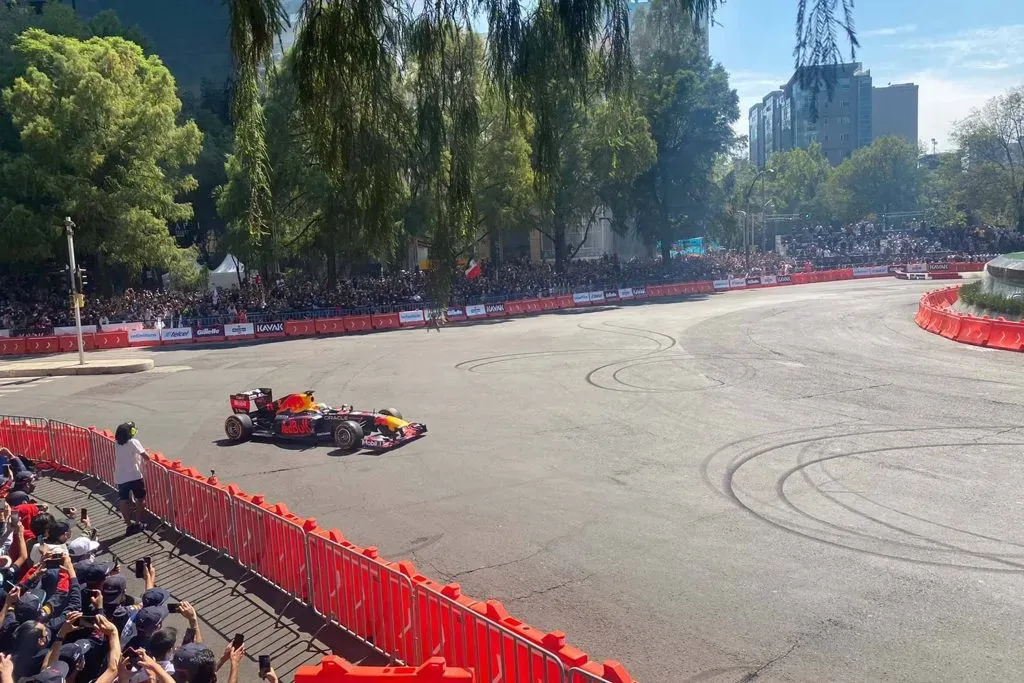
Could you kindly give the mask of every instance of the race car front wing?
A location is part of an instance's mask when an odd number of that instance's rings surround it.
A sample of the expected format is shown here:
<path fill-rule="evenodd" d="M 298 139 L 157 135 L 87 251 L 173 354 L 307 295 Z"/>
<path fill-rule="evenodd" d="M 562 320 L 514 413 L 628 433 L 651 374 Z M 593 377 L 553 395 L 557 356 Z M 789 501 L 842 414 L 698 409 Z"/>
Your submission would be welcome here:
<path fill-rule="evenodd" d="M 418 423 L 410 423 L 401 428 L 400 432 L 394 435 L 386 435 L 379 433 L 372 434 L 364 437 L 362 443 L 362 447 L 372 451 L 381 452 L 393 449 L 420 438 L 428 432 L 426 425 Z"/>

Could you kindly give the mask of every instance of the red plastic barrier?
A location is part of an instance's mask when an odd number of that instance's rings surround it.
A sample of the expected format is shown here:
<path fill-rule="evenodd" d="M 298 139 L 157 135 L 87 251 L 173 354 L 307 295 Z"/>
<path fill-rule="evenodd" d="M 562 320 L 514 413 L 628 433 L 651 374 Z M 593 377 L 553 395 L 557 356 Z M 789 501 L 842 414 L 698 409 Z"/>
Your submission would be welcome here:
<path fill-rule="evenodd" d="M 811 281 L 810 277 L 813 273 L 802 272 L 792 273 L 792 284 L 796 285 L 800 285 L 805 284 Z"/>
<path fill-rule="evenodd" d="M 589 660 L 586 654 L 566 643 L 565 635 L 558 631 L 547 633 L 534 629 L 509 616 L 499 601 L 489 600 L 485 603 L 474 603 L 470 608 L 464 628 L 475 649 L 473 663 L 464 665 L 473 670 L 481 680 L 490 681 L 500 680 L 512 683 L 531 683 L 535 681 L 562 681 L 566 666 L 581 666 Z"/>
<path fill-rule="evenodd" d="M 462 627 L 470 608 L 477 600 L 463 595 L 459 583 L 441 585 L 420 574 L 411 562 L 402 561 L 392 565 L 413 582 L 415 612 L 418 617 L 416 624 L 418 641 L 423 657 L 442 657 L 447 661 L 461 665 L 467 665 L 473 661 L 471 643 Z"/>
<path fill-rule="evenodd" d="M 931 311 L 931 316 L 927 324 L 927 330 L 934 333 L 938 334 L 944 326 L 946 322 L 947 315 L 945 312 L 932 308 Z"/>
<path fill-rule="evenodd" d="M 170 522 L 175 518 L 172 504 L 172 497 L 173 493 L 171 488 L 169 467 L 171 463 L 159 453 L 152 453 L 149 459 L 143 461 L 142 470 L 147 489 L 146 508 L 160 518 Z"/>
<path fill-rule="evenodd" d="M 356 332 L 363 332 L 370 331 L 373 329 L 371 316 L 367 315 L 365 316 L 351 316 L 343 318 L 344 324 L 344 328 L 347 333 Z"/>
<path fill-rule="evenodd" d="M 345 322 L 346 318 L 324 318 L 315 320 L 314 329 L 317 334 L 339 334 L 345 332 Z"/>
<path fill-rule="evenodd" d="M 944 314 L 944 321 L 939 332 L 940 335 L 948 339 L 955 339 L 960 329 L 961 316 L 953 313 Z"/>
<path fill-rule="evenodd" d="M 200 475 L 197 471 L 172 465 L 167 474 L 174 501 L 180 502 L 173 511 L 173 523 L 176 529 L 201 543 L 229 554 L 233 554 L 236 540 L 236 536 L 232 527 L 231 497 L 225 488 L 209 484 L 206 478 Z"/>
<path fill-rule="evenodd" d="M 1019 351 L 1024 350 L 1024 323 L 1012 322 L 1006 321 L 1002 317 L 992 322 L 992 329 L 989 337 L 988 346 L 992 348 L 997 348 L 1007 350 Z"/>
<path fill-rule="evenodd" d="M 960 342 L 980 346 L 986 346 L 992 330 L 992 321 L 987 316 L 979 319 L 972 316 L 966 316 L 961 321 L 960 329 L 955 339 Z"/>
<path fill-rule="evenodd" d="M 392 313 L 390 314 L 375 314 L 371 316 L 371 324 L 374 329 L 395 329 L 399 327 L 399 317 L 397 313 Z"/>
<path fill-rule="evenodd" d="M 109 485 L 114 487 L 114 440 L 109 432 L 97 430 L 93 427 L 89 427 L 92 459 L 90 473 Z"/>
<path fill-rule="evenodd" d="M 21 355 L 26 353 L 26 337 L 9 338 L 3 337 L 0 340 L 0 355 Z"/>
<path fill-rule="evenodd" d="M 58 337 L 54 336 L 46 337 L 26 337 L 26 353 L 31 354 L 35 354 L 56 353 L 60 351 L 60 342 Z"/>
<path fill-rule="evenodd" d="M 614 660 L 607 660 L 601 663 L 591 661 L 578 668 L 571 669 L 568 673 L 567 683 L 593 683 L 597 681 L 606 681 L 610 683 L 636 683 L 622 664 Z"/>
<path fill-rule="evenodd" d="M 529 314 L 539 313 L 542 309 L 540 300 L 532 299 L 534 300 L 525 300 L 521 302 L 521 304 L 525 313 L 531 313 Z"/>
<path fill-rule="evenodd" d="M 315 321 L 311 320 L 302 320 L 300 321 L 286 321 L 284 327 L 284 331 L 287 336 L 311 336 L 317 333 Z"/>
<path fill-rule="evenodd" d="M 504 304 L 504 306 L 506 315 L 522 315 L 525 311 L 523 302 L 511 301 Z"/>
<path fill-rule="evenodd" d="M 555 298 L 557 302 L 557 306 L 554 308 L 571 308 L 574 306 L 573 297 L 570 293 L 570 295 L 561 295 Z"/>
<path fill-rule="evenodd" d="M 20 417 L 0 422 L 0 445 L 5 445 L 16 454 L 24 455 L 32 460 L 53 460 L 49 427 L 48 421 L 38 418 Z"/>
<path fill-rule="evenodd" d="M 77 351 L 78 347 L 77 342 L 77 335 L 58 336 L 60 348 L 61 352 L 68 352 Z M 95 334 L 83 334 L 83 350 L 88 351 L 94 350 L 95 346 L 94 341 Z"/>
<path fill-rule="evenodd" d="M 666 291 L 666 287 L 663 285 L 652 285 L 647 287 L 647 294 L 648 298 L 652 298 L 665 296 Z"/>
<path fill-rule="evenodd" d="M 303 666 L 298 668 L 294 676 L 296 683 L 334 683 L 338 681 L 351 681 L 355 683 L 388 683 L 392 682 L 425 683 L 442 683 L 450 681 L 460 681 L 465 683 L 474 681 L 473 673 L 465 669 L 448 667 L 442 658 L 432 658 L 419 667 L 387 667 L 383 668 L 356 666 L 337 656 L 329 655 L 323 658 L 320 664 L 313 666 Z"/>

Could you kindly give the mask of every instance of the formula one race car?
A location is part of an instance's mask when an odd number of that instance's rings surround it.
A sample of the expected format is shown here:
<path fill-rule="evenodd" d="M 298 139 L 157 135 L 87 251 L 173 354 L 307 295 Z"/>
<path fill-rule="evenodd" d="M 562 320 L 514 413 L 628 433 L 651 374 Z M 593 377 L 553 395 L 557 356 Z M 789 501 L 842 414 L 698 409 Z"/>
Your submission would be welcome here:
<path fill-rule="evenodd" d="M 289 394 L 277 400 L 273 399 L 271 388 L 261 388 L 231 395 L 230 402 L 233 414 L 225 420 L 225 432 L 229 440 L 239 442 L 255 437 L 291 440 L 330 441 L 341 450 L 354 450 L 360 447 L 377 452 L 383 452 L 417 439 L 427 433 L 427 425 L 405 421 L 397 410 L 359 411 L 348 405 L 334 408 L 316 402 L 312 391 Z"/>

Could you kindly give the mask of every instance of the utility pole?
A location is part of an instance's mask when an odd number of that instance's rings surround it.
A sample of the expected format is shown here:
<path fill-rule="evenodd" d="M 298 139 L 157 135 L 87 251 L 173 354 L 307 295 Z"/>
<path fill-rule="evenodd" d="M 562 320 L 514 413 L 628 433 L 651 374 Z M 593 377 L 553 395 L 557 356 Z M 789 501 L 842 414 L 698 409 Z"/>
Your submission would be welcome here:
<path fill-rule="evenodd" d="M 75 258 L 73 237 L 75 224 L 69 216 L 64 219 L 64 228 L 68 249 L 71 302 L 74 310 L 79 360 L 79 365 L 85 365 L 84 350 L 80 310 L 80 296 L 84 293 L 79 291 L 78 274 Z"/>

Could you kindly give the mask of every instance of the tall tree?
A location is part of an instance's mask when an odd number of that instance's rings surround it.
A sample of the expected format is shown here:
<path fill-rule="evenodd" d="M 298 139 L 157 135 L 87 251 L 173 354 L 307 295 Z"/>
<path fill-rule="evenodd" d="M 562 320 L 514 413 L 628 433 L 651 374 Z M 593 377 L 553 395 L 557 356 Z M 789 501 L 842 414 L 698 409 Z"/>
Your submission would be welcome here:
<path fill-rule="evenodd" d="M 641 16 L 637 33 L 637 93 L 646 113 L 657 148 L 657 161 L 636 183 L 636 229 L 648 244 L 660 243 L 664 266 L 668 266 L 671 242 L 695 234 L 708 219 L 715 187 L 713 172 L 717 161 L 735 141 L 730 124 L 739 118 L 738 97 L 729 86 L 727 74 L 722 67 L 711 62 L 690 27 L 682 23 L 678 5 L 657 0 Z"/>
<path fill-rule="evenodd" d="M 918 162 L 918 150 L 917 145 L 897 136 L 888 136 L 877 139 L 868 147 L 857 150 L 836 169 L 827 185 L 827 200 L 834 209 L 836 219 L 847 221 L 855 221 L 869 216 L 895 212 L 917 210 L 922 177 Z"/>
<path fill-rule="evenodd" d="M 773 154 L 767 167 L 772 171 L 768 176 L 768 193 L 773 200 L 775 213 L 827 215 L 820 203 L 820 191 L 828 181 L 834 171 L 819 143 L 814 143 L 808 148 L 798 148 Z"/>
<path fill-rule="evenodd" d="M 964 189 L 970 203 L 976 207 L 984 221 L 1014 225 L 1019 230 L 1024 230 L 1024 85 L 1009 91 L 1004 95 L 989 100 L 984 107 L 954 127 L 954 137 L 966 162 Z"/>
<path fill-rule="evenodd" d="M 195 161 L 203 137 L 193 121 L 180 125 L 175 121 L 181 106 L 172 76 L 157 57 L 145 57 L 138 46 L 120 38 L 93 38 L 87 41 L 51 35 L 39 29 L 29 29 L 16 40 L 15 49 L 28 65 L 25 73 L 3 92 L 3 101 L 20 136 L 21 151 L 1 160 L 0 177 L 0 257 L 9 260 L 52 257 L 59 253 L 59 228 L 64 217 L 71 214 L 78 225 L 77 247 L 86 258 L 95 257 L 101 270 L 108 263 L 136 275 L 146 266 L 157 266 L 185 278 L 194 273 L 194 252 L 180 249 L 168 230 L 168 223 L 189 218 L 192 208 L 176 199 L 196 186 L 194 179 L 180 170 Z"/>

